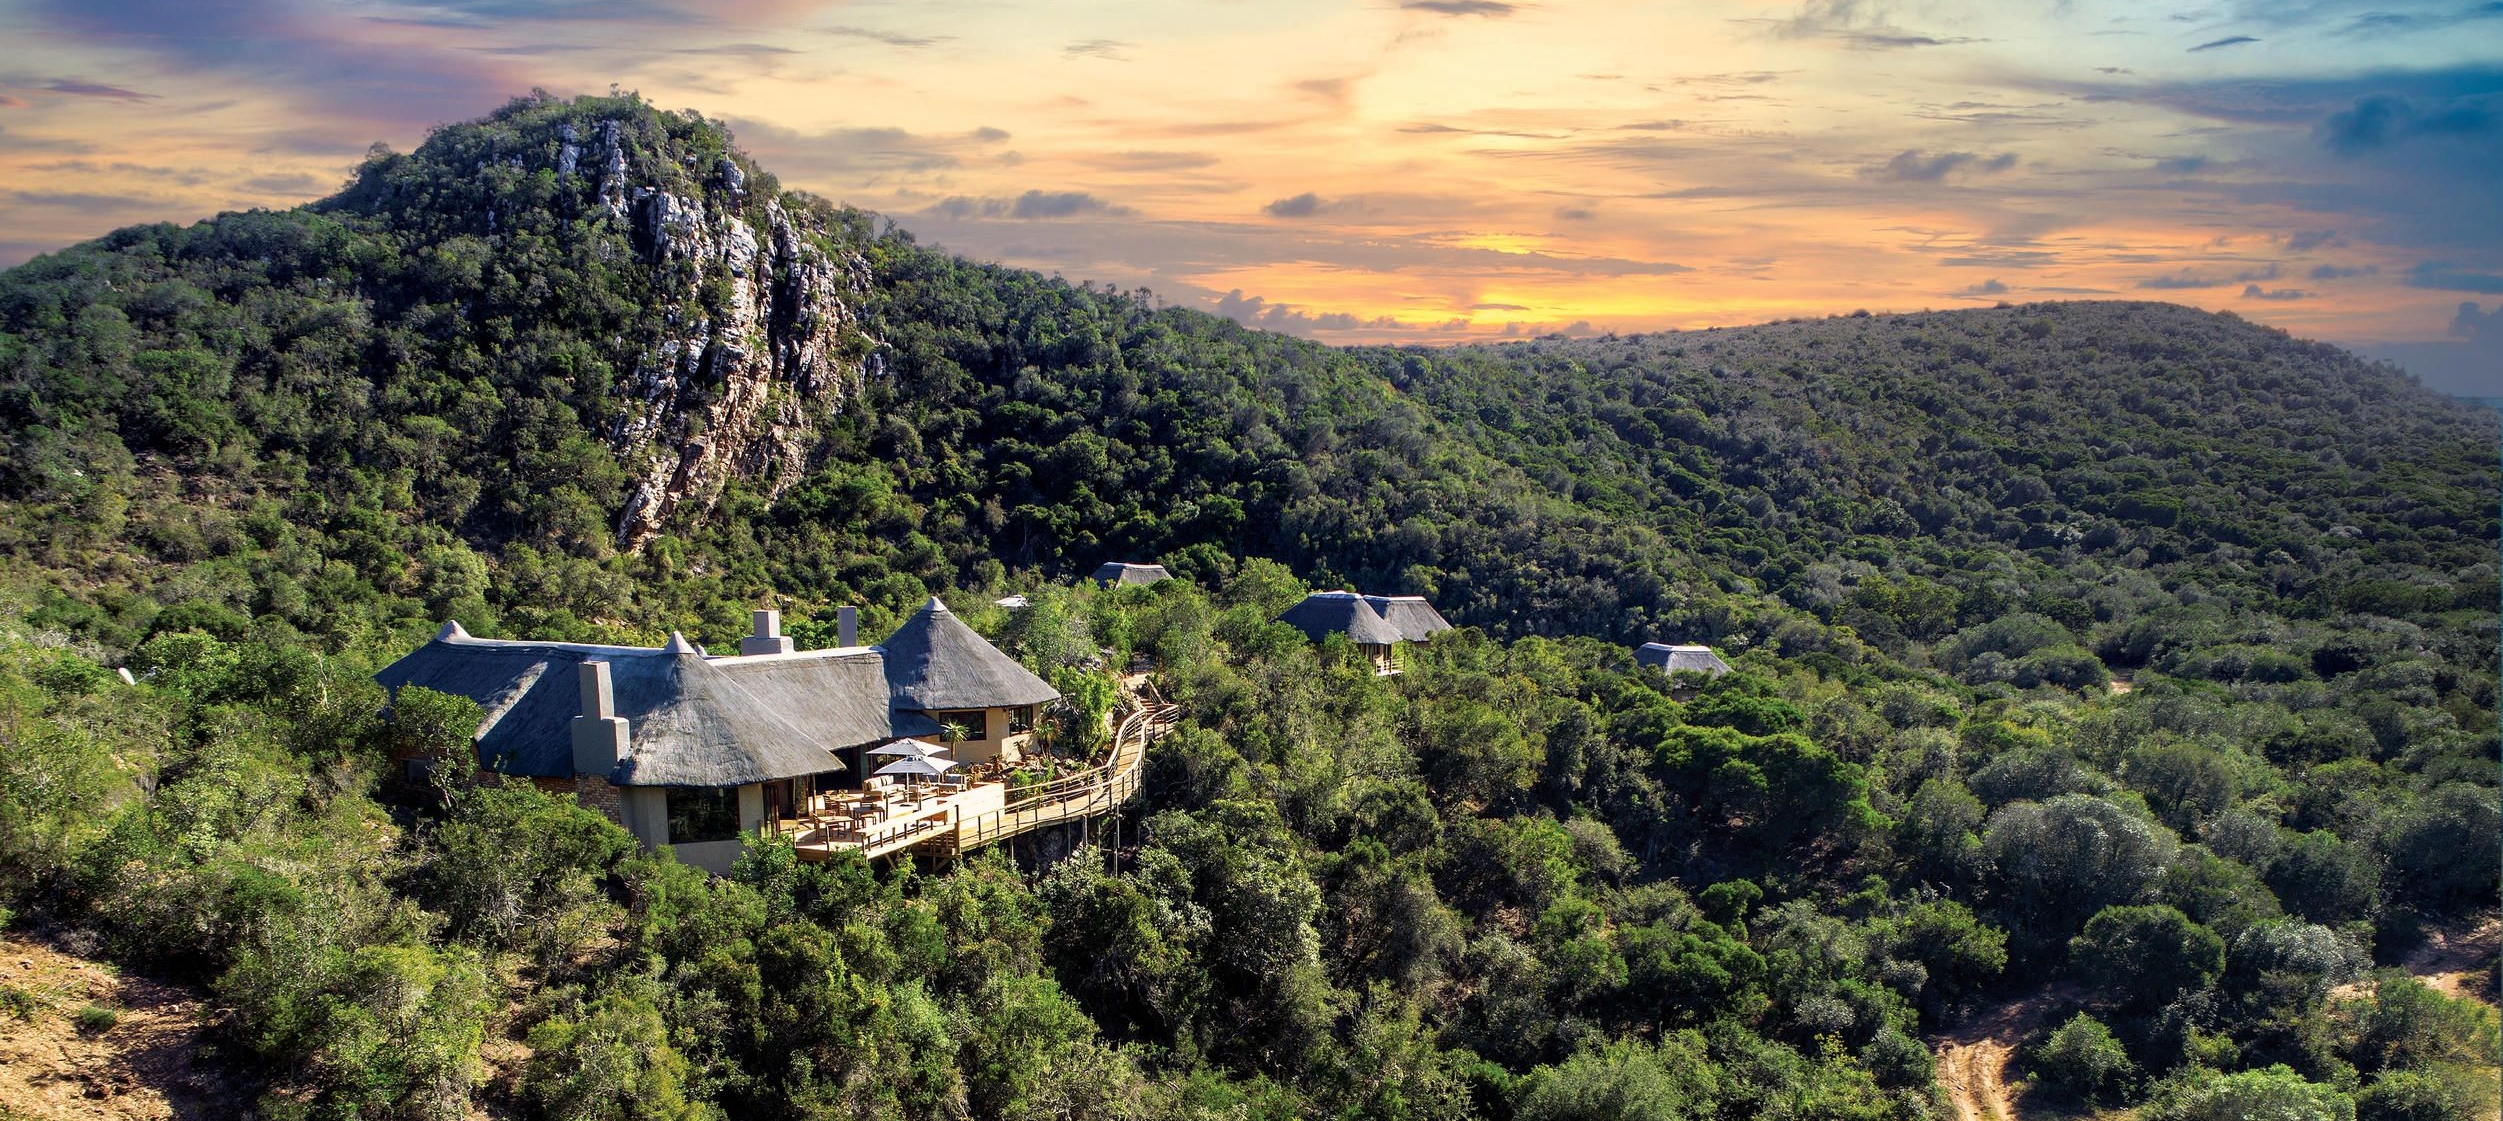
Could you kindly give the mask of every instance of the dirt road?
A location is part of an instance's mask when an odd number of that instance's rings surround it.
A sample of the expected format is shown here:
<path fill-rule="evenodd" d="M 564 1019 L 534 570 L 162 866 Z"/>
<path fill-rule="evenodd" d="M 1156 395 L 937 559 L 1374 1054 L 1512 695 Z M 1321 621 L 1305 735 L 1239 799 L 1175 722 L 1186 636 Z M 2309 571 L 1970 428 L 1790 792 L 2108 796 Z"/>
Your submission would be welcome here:
<path fill-rule="evenodd" d="M 2017 1047 L 2040 1027 L 2049 1009 L 2071 995 L 2061 990 L 2045 989 L 2022 999 L 2001 1004 L 1969 1020 L 1935 1042 L 1939 1084 L 1947 1093 L 1956 1121 L 2015 1121 L 2021 1084 L 2011 1085 L 2009 1069 Z"/>
<path fill-rule="evenodd" d="M 0 984 L 34 1005 L 28 1018 L 0 1009 L 0 1116 L 45 1121 L 146 1121 L 239 1116 L 245 1103 L 216 1074 L 193 1067 L 202 1032 L 201 1009 L 194 993 L 146 979 L 118 977 L 104 966 L 15 938 L 0 938 Z M 119 1019 L 101 1031 L 80 1031 L 76 1014 L 89 1005 L 115 1010 Z"/>

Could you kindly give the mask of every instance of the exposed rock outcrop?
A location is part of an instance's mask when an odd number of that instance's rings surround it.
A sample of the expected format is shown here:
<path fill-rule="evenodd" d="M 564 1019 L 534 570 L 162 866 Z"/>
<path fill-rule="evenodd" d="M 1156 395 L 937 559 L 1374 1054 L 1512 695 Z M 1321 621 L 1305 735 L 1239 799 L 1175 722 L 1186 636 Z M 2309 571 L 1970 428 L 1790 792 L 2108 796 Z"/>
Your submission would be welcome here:
<path fill-rule="evenodd" d="M 839 407 L 858 394 L 862 347 L 846 347 L 861 331 L 853 303 L 869 282 L 868 263 L 856 253 L 834 251 L 774 198 L 761 206 L 761 231 L 750 225 L 749 178 L 734 160 L 722 158 L 698 181 L 651 166 L 639 173 L 617 121 L 599 126 L 597 197 L 610 220 L 626 225 L 633 248 L 654 271 L 664 296 L 665 336 L 641 355 L 616 392 L 634 404 L 607 428 L 606 439 L 637 480 L 617 524 L 617 545 L 637 551 L 688 503 L 709 506 L 734 475 L 775 496 L 803 475 L 816 437 L 812 417 L 819 407 Z M 572 152 L 569 137 L 559 164 Z"/>

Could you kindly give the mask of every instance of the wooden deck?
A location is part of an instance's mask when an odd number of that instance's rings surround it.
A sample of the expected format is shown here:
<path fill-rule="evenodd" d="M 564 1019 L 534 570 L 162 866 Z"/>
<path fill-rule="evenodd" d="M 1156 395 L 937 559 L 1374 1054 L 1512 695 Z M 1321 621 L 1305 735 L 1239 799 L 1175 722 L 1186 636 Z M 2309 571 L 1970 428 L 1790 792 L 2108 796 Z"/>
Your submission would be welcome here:
<path fill-rule="evenodd" d="M 847 850 L 872 858 L 910 851 L 933 855 L 952 855 L 999 842 L 1034 829 L 1109 813 L 1138 792 L 1147 745 L 1170 725 L 1178 710 L 1172 705 L 1150 702 L 1135 709 L 1116 725 L 1110 757 L 1102 764 L 1041 784 L 1009 790 L 995 781 L 910 803 L 883 820 L 867 823 L 841 818 L 813 818 L 795 823 L 794 844 L 802 860 L 822 861 Z"/>

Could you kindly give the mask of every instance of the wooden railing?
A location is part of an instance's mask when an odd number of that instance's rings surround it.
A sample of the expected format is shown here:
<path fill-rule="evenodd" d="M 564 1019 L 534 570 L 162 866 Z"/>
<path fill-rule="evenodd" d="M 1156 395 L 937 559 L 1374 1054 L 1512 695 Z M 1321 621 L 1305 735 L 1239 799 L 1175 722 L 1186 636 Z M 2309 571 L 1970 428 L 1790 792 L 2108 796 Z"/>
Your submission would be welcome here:
<path fill-rule="evenodd" d="M 953 837 L 956 852 L 981 847 L 1045 826 L 1105 814 L 1125 802 L 1140 788 L 1146 746 L 1171 723 L 1178 706 L 1150 702 L 1129 713 L 1115 728 L 1110 759 L 1101 765 L 1011 792 L 1009 806 L 959 823 Z"/>

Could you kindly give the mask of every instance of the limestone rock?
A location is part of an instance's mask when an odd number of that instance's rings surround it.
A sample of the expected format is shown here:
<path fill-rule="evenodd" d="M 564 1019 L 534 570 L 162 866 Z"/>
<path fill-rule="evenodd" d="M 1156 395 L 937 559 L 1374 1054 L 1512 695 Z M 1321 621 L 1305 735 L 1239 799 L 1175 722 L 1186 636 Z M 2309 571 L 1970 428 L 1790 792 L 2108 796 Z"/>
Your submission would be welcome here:
<path fill-rule="evenodd" d="M 843 358 L 845 337 L 860 332 L 851 298 L 868 287 L 868 263 L 856 254 L 831 253 L 776 201 L 764 202 L 761 230 L 744 216 L 747 177 L 727 158 L 715 170 L 712 189 L 690 188 L 684 175 L 653 175 L 633 184 L 614 122 L 602 126 L 605 165 L 599 188 L 610 215 L 628 223 L 628 241 L 662 281 L 666 334 L 642 354 L 616 391 L 633 404 L 606 432 L 610 446 L 637 476 L 616 530 L 620 549 L 638 550 L 687 504 L 709 506 L 734 476 L 774 497 L 805 474 L 816 439 L 810 406 L 840 407 L 858 393 L 860 370 Z"/>

